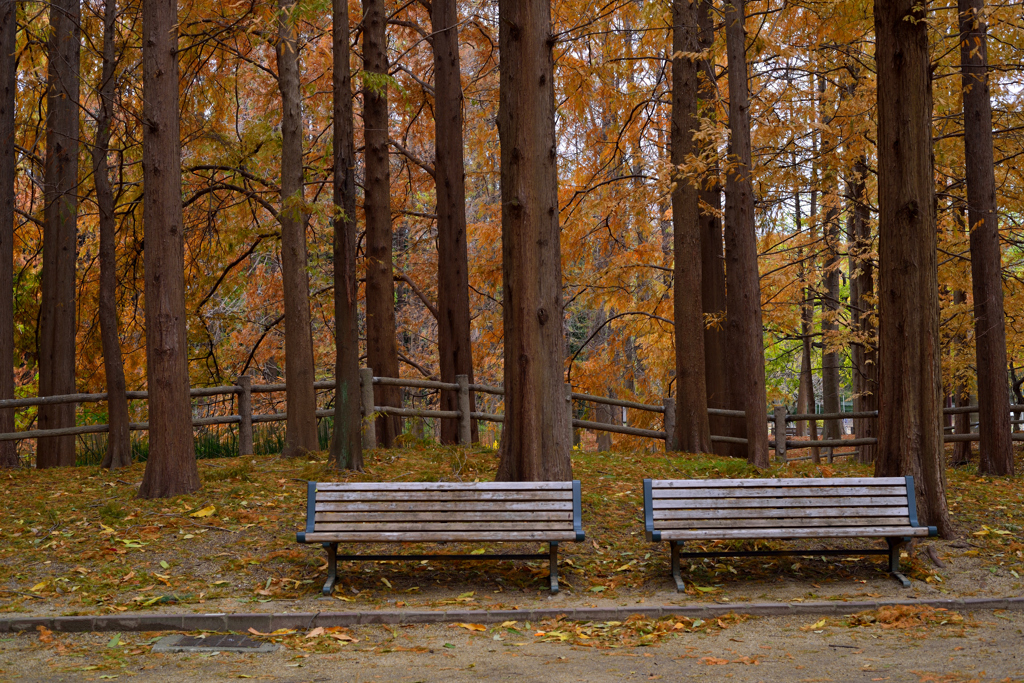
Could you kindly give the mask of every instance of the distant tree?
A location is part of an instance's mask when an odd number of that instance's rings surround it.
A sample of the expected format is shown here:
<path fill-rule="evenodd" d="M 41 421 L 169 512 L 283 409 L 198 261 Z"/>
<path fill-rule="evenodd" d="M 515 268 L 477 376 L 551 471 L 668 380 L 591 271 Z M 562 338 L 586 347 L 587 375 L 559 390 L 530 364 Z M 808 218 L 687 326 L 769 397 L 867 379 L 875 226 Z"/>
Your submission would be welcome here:
<path fill-rule="evenodd" d="M 15 144 L 15 114 L 17 85 L 16 60 L 17 3 L 13 0 L 1 0 L 0 5 L 0 400 L 14 398 L 14 316 L 13 281 L 16 153 Z M 0 468 L 14 468 L 20 465 L 16 441 L 2 441 L 0 445 Z M 15 430 L 14 409 L 0 409 L 0 433 L 9 433 Z"/>
<path fill-rule="evenodd" d="M 998 229 L 991 103 L 988 78 L 987 42 L 987 24 L 984 17 L 985 0 L 958 0 L 963 90 L 965 165 L 973 292 L 979 415 L 979 473 L 1012 476 L 1014 468 L 1010 421 L 1005 324 L 1000 241 Z"/>
<path fill-rule="evenodd" d="M 874 0 L 876 47 L 878 116 L 879 283 L 879 437 L 875 466 L 876 476 L 914 475 L 920 523 L 936 526 L 944 539 L 954 535 L 945 496 L 946 483 L 942 431 L 942 383 L 940 363 L 939 312 L 931 121 L 932 108 L 927 9 L 917 0 Z"/>
<path fill-rule="evenodd" d="M 310 317 L 308 263 L 306 239 L 307 211 L 304 197 L 303 142 L 299 57 L 294 14 L 298 0 L 280 0 L 278 16 L 279 37 L 276 46 L 278 69 L 278 84 L 282 101 L 281 136 L 281 206 L 280 210 L 282 277 L 285 318 L 285 367 L 287 406 L 287 419 L 285 456 L 294 457 L 319 449 L 316 414 L 315 371 Z"/>
<path fill-rule="evenodd" d="M 115 89 L 115 42 L 116 0 L 105 0 L 103 20 L 104 28 L 101 79 L 99 91 L 100 101 L 95 142 L 92 148 L 93 171 L 99 215 L 99 243 L 100 276 L 98 306 L 107 390 L 108 418 L 108 430 L 107 446 L 102 463 L 103 468 L 117 469 L 131 464 L 132 458 L 129 430 L 129 417 L 124 368 L 120 344 L 117 299 L 117 274 L 115 201 L 109 177 L 107 158 L 109 153 Z"/>
<path fill-rule="evenodd" d="M 336 338 L 336 387 L 334 429 L 331 444 L 331 455 L 336 467 L 359 471 L 363 469 L 361 430 L 358 320 L 357 311 L 356 244 L 357 240 L 354 129 L 350 62 L 348 0 L 333 0 L 333 136 L 334 170 L 333 198 L 334 208 L 334 299 Z"/>
<path fill-rule="evenodd" d="M 44 190 L 43 263 L 41 273 L 41 301 L 39 321 L 39 396 L 74 394 L 76 390 L 75 374 L 76 318 L 75 294 L 76 284 L 78 196 L 79 110 L 80 0 L 56 0 L 50 4 L 47 52 L 47 97 Z M 75 462 L 75 439 L 74 435 L 39 438 L 37 453 L 37 467 L 73 466 Z M 40 429 L 71 428 L 75 423 L 75 404 L 66 403 L 39 406 L 38 425 Z"/>
<path fill-rule="evenodd" d="M 177 4 L 175 0 L 142 0 L 143 82 L 143 208 L 145 251 L 145 305 L 147 373 L 149 396 L 149 454 L 138 496 L 142 498 L 162 498 L 193 492 L 201 487 L 194 451 L 189 385 L 185 298 L 179 109 L 178 32 Z"/>
<path fill-rule="evenodd" d="M 431 0 L 432 39 L 434 62 L 434 113 L 436 161 L 434 168 L 436 195 L 438 266 L 437 275 L 438 347 L 441 382 L 455 383 L 456 375 L 465 374 L 473 383 L 473 363 L 470 333 L 470 317 L 463 130 L 463 94 L 460 69 L 458 15 L 456 0 Z M 446 419 L 441 422 L 441 442 L 458 443 L 458 420 Z M 459 410 L 457 392 L 445 391 L 441 393 L 441 410 Z M 475 411 L 475 396 L 471 392 L 470 401 L 471 410 Z M 478 440 L 474 421 L 474 441 Z"/>
<path fill-rule="evenodd" d="M 694 136 L 700 125 L 698 115 L 699 63 L 695 55 L 700 52 L 698 16 L 700 9 L 698 3 L 691 0 L 672 0 L 673 27 L 671 159 L 676 174 L 672 194 L 674 242 L 674 314 L 676 389 L 676 447 L 683 451 L 695 453 L 711 453 L 711 447 L 705 377 L 703 299 L 698 295 L 702 290 L 702 261 L 700 196 L 697 184 L 701 181 L 682 177 L 678 170 L 697 149 Z"/>
<path fill-rule="evenodd" d="M 745 47 L 745 16 L 743 0 L 727 0 L 725 11 L 725 24 L 729 78 L 729 155 L 725 186 L 725 243 L 729 338 L 736 343 L 729 356 L 729 378 L 735 406 L 741 406 L 745 413 L 748 462 L 758 467 L 768 467 L 767 402 L 766 398 L 763 335 L 754 215 L 754 202 L 751 172 L 750 106 Z"/>
<path fill-rule="evenodd" d="M 386 35 L 387 16 L 384 0 L 363 0 L 363 112 L 365 155 L 364 195 L 366 274 L 366 337 L 367 363 L 376 376 L 399 377 L 395 311 L 395 294 L 393 268 L 393 240 L 390 198 L 388 89 L 389 71 Z M 398 416 L 384 415 L 377 419 L 377 444 L 383 447 L 391 447 L 402 430 L 402 421 Z M 401 407 L 401 388 L 377 384 L 374 389 L 375 405 Z"/>
<path fill-rule="evenodd" d="M 499 0 L 499 42 L 501 46 L 498 128 L 500 142 L 501 188 L 505 413 L 497 479 L 515 481 L 570 480 L 572 437 L 570 408 L 564 382 L 564 356 L 562 278 L 556 163 L 555 110 L 550 0 Z"/>

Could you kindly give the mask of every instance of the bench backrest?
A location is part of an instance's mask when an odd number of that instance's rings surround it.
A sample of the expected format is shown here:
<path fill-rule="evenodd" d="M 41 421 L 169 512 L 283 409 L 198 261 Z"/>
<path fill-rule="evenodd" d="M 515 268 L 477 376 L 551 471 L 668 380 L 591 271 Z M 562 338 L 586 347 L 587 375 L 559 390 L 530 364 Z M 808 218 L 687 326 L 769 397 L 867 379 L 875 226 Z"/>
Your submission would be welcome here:
<path fill-rule="evenodd" d="M 427 482 L 373 483 L 340 483 L 308 482 L 306 530 L 298 534 L 300 542 L 339 541 L 355 542 L 420 541 L 487 541 L 491 540 L 552 541 L 582 541 L 580 481 L 562 482 L 497 482 L 475 483 Z"/>
<path fill-rule="evenodd" d="M 653 480 L 644 479 L 645 525 L 649 540 L 756 538 L 928 535 L 929 527 L 918 527 L 912 476 L 883 478 Z"/>

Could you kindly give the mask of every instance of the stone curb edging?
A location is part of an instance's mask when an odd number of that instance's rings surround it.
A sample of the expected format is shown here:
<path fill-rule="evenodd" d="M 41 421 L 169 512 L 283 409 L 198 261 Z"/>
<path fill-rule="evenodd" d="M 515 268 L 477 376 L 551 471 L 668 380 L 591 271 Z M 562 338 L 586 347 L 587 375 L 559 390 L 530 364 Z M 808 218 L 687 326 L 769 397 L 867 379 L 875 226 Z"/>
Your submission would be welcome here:
<path fill-rule="evenodd" d="M 1024 611 L 1024 597 L 1009 598 L 909 599 L 835 602 L 700 604 L 590 608 L 423 611 L 411 610 L 273 613 L 164 614 L 31 617 L 15 617 L 0 619 L 0 633 L 34 631 L 41 626 L 56 632 L 206 631 L 227 632 L 245 632 L 252 628 L 263 633 L 269 633 L 277 629 L 309 629 L 318 627 L 382 624 L 395 625 L 462 622 L 497 623 L 509 620 L 537 622 L 560 616 L 573 621 L 598 621 L 621 620 L 633 615 L 656 619 L 672 615 L 705 618 L 716 617 L 732 612 L 758 616 L 814 615 L 841 615 L 895 605 L 927 606 L 955 610 L 1003 610 Z"/>

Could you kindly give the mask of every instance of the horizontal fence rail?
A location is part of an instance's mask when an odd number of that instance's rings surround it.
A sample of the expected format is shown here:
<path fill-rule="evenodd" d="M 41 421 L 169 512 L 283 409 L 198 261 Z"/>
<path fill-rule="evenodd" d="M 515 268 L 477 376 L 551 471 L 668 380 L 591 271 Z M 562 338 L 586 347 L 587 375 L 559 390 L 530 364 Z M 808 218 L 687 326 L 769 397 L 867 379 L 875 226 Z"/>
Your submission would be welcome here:
<path fill-rule="evenodd" d="M 468 382 L 467 376 L 459 375 L 455 383 L 409 378 L 375 377 L 369 368 L 360 369 L 361 412 L 364 417 L 378 415 L 459 420 L 460 443 L 469 443 L 473 420 L 497 423 L 505 422 L 502 414 L 471 410 L 470 393 L 504 396 L 504 387 Z M 287 412 L 253 413 L 252 395 L 286 392 L 286 383 L 253 384 L 249 376 L 241 376 L 237 384 L 190 389 L 190 398 L 228 396 L 238 406 L 238 413 L 193 418 L 192 426 L 239 425 L 239 454 L 252 454 L 253 424 L 287 421 Z M 790 438 L 787 432 L 790 423 L 852 419 L 877 419 L 878 411 L 826 413 L 788 413 L 784 406 L 777 406 L 768 420 L 774 428 L 776 439 L 768 441 L 778 460 L 802 460 L 808 457 L 787 457 L 790 450 L 829 448 L 828 458 L 852 455 L 857 452 L 834 453 L 835 449 L 878 444 L 877 438 L 866 437 L 842 439 Z M 571 425 L 575 428 L 613 433 L 665 441 L 666 451 L 672 447 L 675 419 L 675 399 L 666 397 L 660 406 L 622 399 L 574 392 L 566 384 L 566 400 L 651 413 L 662 416 L 662 429 L 649 429 L 632 425 L 573 418 Z M 373 405 L 373 391 L 365 389 L 372 385 L 457 392 L 459 410 L 441 410 Z M 103 402 L 107 400 L 107 392 L 73 394 L 0 400 L 0 409 L 21 409 L 44 405 Z M 38 429 L 0 434 L 0 441 L 6 441 L 101 433 L 110 430 L 106 423 L 55 429 Z M 981 439 L 977 432 L 965 433 L 944 433 L 944 443 L 973 442 Z M 709 408 L 709 416 L 744 419 L 745 411 L 716 408 Z M 943 415 L 948 416 L 978 412 L 978 405 L 943 408 Z M 712 434 L 711 442 L 746 445 L 747 438 Z M 376 448 L 376 434 L 368 419 L 363 435 L 364 447 Z M 1010 410 L 1021 418 L 1010 420 L 1014 424 L 1024 423 L 1024 405 L 1010 405 Z M 130 400 L 148 400 L 148 391 L 130 391 L 125 393 Z M 316 390 L 332 390 L 336 385 L 331 379 L 313 383 Z M 129 428 L 133 431 L 147 431 L 148 422 L 131 422 Z M 335 410 L 327 408 L 315 411 L 318 418 L 333 417 Z M 1024 442 L 1024 431 L 1011 435 L 1013 441 Z"/>

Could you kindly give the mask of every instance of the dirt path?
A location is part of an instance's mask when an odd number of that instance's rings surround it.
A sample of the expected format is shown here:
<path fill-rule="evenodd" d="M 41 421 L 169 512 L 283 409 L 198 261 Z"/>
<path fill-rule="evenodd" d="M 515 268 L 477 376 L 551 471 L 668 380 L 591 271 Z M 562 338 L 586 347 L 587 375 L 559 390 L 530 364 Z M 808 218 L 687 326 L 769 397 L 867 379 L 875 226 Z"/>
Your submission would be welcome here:
<path fill-rule="evenodd" d="M 138 680 L 162 682 L 245 679 L 298 682 L 317 681 L 386 682 L 508 680 L 554 683 L 573 681 L 711 680 L 824 682 L 869 681 L 963 683 L 970 681 L 1024 681 L 1024 613 L 982 612 L 964 615 L 966 625 L 937 625 L 899 629 L 871 625 L 851 628 L 833 621 L 817 629 L 808 617 L 757 618 L 706 634 L 684 633 L 669 635 L 650 647 L 600 649 L 562 643 L 539 642 L 532 629 L 516 632 L 498 626 L 479 633 L 447 624 L 390 628 L 375 626 L 358 627 L 346 632 L 359 641 L 329 654 L 305 653 L 290 647 L 262 655 L 152 654 L 147 643 L 162 634 L 127 634 L 112 641 L 110 634 L 46 634 L 28 633 L 0 638 L 0 680 L 49 681 Z"/>

